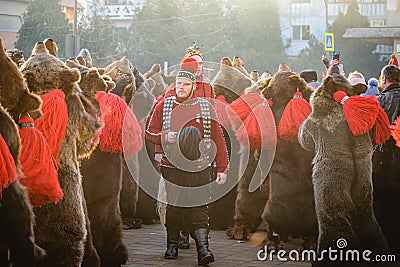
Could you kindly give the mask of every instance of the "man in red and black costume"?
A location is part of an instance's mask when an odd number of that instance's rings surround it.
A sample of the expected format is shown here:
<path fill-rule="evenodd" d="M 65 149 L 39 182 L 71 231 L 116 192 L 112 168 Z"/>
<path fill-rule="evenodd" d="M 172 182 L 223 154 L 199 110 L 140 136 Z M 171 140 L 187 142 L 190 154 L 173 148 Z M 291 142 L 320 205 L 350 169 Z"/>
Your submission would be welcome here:
<path fill-rule="evenodd" d="M 166 213 L 167 244 L 166 259 L 177 259 L 178 253 L 179 231 L 185 226 L 189 231 L 196 242 L 199 265 L 205 265 L 214 261 L 214 257 L 208 247 L 209 224 L 208 220 L 207 207 L 208 196 L 203 196 L 202 204 L 196 205 L 188 204 L 192 198 L 199 198 L 190 189 L 203 186 L 209 184 L 212 180 L 214 169 L 216 169 L 216 184 L 224 184 L 226 180 L 226 171 L 228 164 L 228 155 L 220 126 L 217 119 L 215 108 L 207 99 L 195 96 L 196 76 L 198 65 L 196 59 L 189 57 L 182 62 L 180 70 L 177 75 L 175 87 L 175 95 L 168 97 L 156 104 L 153 112 L 149 119 L 146 131 L 146 137 L 149 141 L 162 147 L 163 155 L 161 162 L 161 172 L 166 182 L 167 199 L 168 203 Z M 180 189 L 176 189 L 175 185 L 180 186 Z M 179 158 L 180 153 L 185 158 Z"/>

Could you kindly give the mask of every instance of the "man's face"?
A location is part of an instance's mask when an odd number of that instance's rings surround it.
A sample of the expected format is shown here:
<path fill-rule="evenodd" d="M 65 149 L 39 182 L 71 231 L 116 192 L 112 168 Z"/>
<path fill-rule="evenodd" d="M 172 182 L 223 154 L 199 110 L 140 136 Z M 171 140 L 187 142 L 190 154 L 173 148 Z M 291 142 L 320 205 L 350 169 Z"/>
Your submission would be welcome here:
<path fill-rule="evenodd" d="M 177 98 L 181 100 L 185 100 L 189 98 L 192 95 L 193 91 L 193 86 L 194 84 L 190 81 L 186 79 L 182 78 L 178 78 L 176 81 L 176 94 Z"/>
<path fill-rule="evenodd" d="M 386 77 L 381 74 L 381 79 L 380 83 L 382 83 L 380 85 L 383 90 L 384 88 L 385 90 L 387 81 Z"/>

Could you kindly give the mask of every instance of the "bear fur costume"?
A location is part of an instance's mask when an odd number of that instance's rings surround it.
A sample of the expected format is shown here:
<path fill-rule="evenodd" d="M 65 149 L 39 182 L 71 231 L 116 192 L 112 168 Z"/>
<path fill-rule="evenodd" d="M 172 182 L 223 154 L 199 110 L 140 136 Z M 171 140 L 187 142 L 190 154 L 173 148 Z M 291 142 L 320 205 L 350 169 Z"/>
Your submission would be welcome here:
<path fill-rule="evenodd" d="M 101 266 L 119 266 L 127 261 L 128 255 L 127 250 L 122 241 L 122 224 L 120 215 L 119 198 L 121 187 L 121 170 L 122 158 L 120 153 L 110 153 L 101 151 L 97 145 L 88 157 L 81 159 L 81 170 L 84 190 L 91 227 L 93 242 L 99 255 Z M 94 111 L 99 118 L 101 116 L 99 103 L 95 100 L 95 96 L 98 91 L 108 92 L 114 88 L 108 85 L 96 68 L 91 68 L 81 65 L 75 65 L 71 62 L 67 60 L 67 65 L 78 68 L 81 74 L 81 79 L 79 84 L 83 94 L 90 103 L 83 104 L 94 107 Z"/>
<path fill-rule="evenodd" d="M 123 176 L 130 182 L 134 182 L 129 170 L 123 168 L 124 164 L 122 153 L 117 153 L 103 152 L 98 146 L 92 154 L 90 158 L 82 161 L 81 169 L 83 176 L 83 182 L 86 200 L 88 205 L 89 217 L 92 221 L 93 239 L 101 260 L 101 266 L 119 266 L 127 262 L 128 256 L 127 249 L 122 241 L 122 224 L 120 208 L 120 196 Z M 136 75 L 131 83 L 127 83 L 123 88 L 117 87 L 115 93 L 120 96 L 128 103 L 132 97 L 138 96 L 143 98 L 139 100 L 142 105 L 146 103 L 145 99 L 149 93 L 146 89 L 136 87 L 137 80 Z M 96 83 L 90 82 L 88 87 L 82 85 L 83 92 L 99 110 L 99 105 L 95 101 L 93 92 L 106 90 L 99 87 L 92 87 Z M 124 189 L 132 189 L 128 203 L 135 204 L 137 200 L 137 185 L 136 188 L 127 187 Z M 125 79 L 125 76 L 120 76 L 119 79 Z M 137 168 L 133 168 L 137 170 L 139 166 L 136 161 Z M 131 73 L 135 76 L 135 70 Z M 138 157 L 134 154 L 133 158 Z M 132 84 L 134 79 L 135 85 Z M 109 239 L 112 235 L 112 240 Z"/>
<path fill-rule="evenodd" d="M 44 255 L 44 251 L 35 245 L 34 233 L 33 229 L 34 221 L 34 215 L 27 194 L 25 187 L 21 185 L 17 178 L 5 188 L 0 188 L 0 266 L 13 266 L 20 267 L 25 266 L 27 267 L 35 265 L 35 259 L 41 259 Z M 18 177 L 23 177 L 20 167 L 19 156 L 21 145 L 17 126 L 15 122 L 21 115 L 25 115 L 40 108 L 41 102 L 39 97 L 29 93 L 25 82 L 21 73 L 16 65 L 5 55 L 1 37 L 0 39 L 0 133 L 9 149 L 15 163 Z"/>
<path fill-rule="evenodd" d="M 155 199 L 151 197 L 141 188 L 136 184 L 140 181 L 140 177 L 145 177 L 146 181 L 155 181 L 154 186 L 151 190 L 157 192 L 158 186 L 159 175 L 154 167 L 154 158 L 149 158 L 147 151 L 154 151 L 154 144 L 150 143 L 143 138 L 143 142 L 146 148 L 140 151 L 131 158 L 126 158 L 123 164 L 122 180 L 123 186 L 121 192 L 120 204 L 122 216 L 126 228 L 140 228 L 142 222 L 145 224 L 152 224 L 154 220 L 158 219 L 156 212 L 156 203 Z M 151 79 L 146 79 L 145 75 L 142 75 L 137 68 L 132 69 L 133 77 L 126 76 L 122 76 L 118 79 L 116 87 L 113 91 L 127 101 L 133 110 L 138 121 L 141 122 L 147 117 L 154 103 L 154 96 L 150 93 L 148 83 Z M 130 79 L 131 83 L 127 83 Z M 127 163 L 130 167 L 128 168 Z"/>
<path fill-rule="evenodd" d="M 38 243 L 46 249 L 47 255 L 39 266 L 81 266 L 83 258 L 87 235 L 87 225 L 85 211 L 85 204 L 80 171 L 78 161 L 78 154 L 87 151 L 78 151 L 90 143 L 100 125 L 95 115 L 87 113 L 79 97 L 80 89 L 78 83 L 80 76 L 78 69 L 71 69 L 56 57 L 50 54 L 43 43 L 37 43 L 30 58 L 24 64 L 21 69 L 27 81 L 30 90 L 40 95 L 48 93 L 57 88 L 63 91 L 68 112 L 68 119 L 65 136 L 60 146 L 58 177 L 65 197 L 56 204 L 51 203 L 34 209 L 36 220 L 35 230 Z"/>
<path fill-rule="evenodd" d="M 316 217 L 315 213 L 313 189 L 311 178 L 311 163 L 314 153 L 303 149 L 299 143 L 294 143 L 286 141 L 278 135 L 277 146 L 274 159 L 269 174 L 270 178 L 269 197 L 262 216 L 267 225 L 269 240 L 277 248 L 278 244 L 276 238 L 272 238 L 272 232 L 280 234 L 280 247 L 285 239 L 290 235 L 300 236 L 307 239 L 307 243 L 302 243 L 306 248 L 314 246 L 318 230 Z M 287 65 L 281 64 L 278 71 L 272 78 L 268 86 L 262 89 L 262 93 L 266 99 L 271 99 L 273 103 L 271 109 L 275 118 L 276 125 L 279 125 L 281 118 L 286 106 L 298 90 L 302 93 L 303 97 L 308 100 L 313 90 L 298 74 L 292 72 Z"/>
<path fill-rule="evenodd" d="M 233 66 L 233 62 L 228 58 L 224 58 L 221 62 L 220 68 L 218 72 L 211 83 L 217 98 L 222 96 L 222 98 L 229 104 L 239 97 L 240 93 L 242 92 L 248 87 L 252 85 L 252 81 L 239 70 Z M 209 210 L 208 208 L 210 228 L 214 230 L 225 230 L 230 231 L 235 222 L 234 220 L 235 210 L 235 201 L 237 197 L 238 186 L 234 186 L 226 195 L 214 202 L 209 204 Z M 238 176 L 240 161 L 239 157 L 240 145 L 235 137 L 234 130 L 229 125 L 225 125 L 222 127 L 226 145 L 230 159 L 229 169 L 227 174 L 230 178 L 224 186 L 230 186 L 229 184 L 239 180 Z M 217 112 L 221 122 L 225 112 L 222 105 L 218 107 Z"/>
<path fill-rule="evenodd" d="M 242 176 L 239 181 L 237 188 L 237 194 L 235 203 L 234 218 L 234 227 L 227 229 L 226 233 L 229 238 L 239 240 L 247 240 L 248 234 L 256 229 L 262 221 L 261 216 L 268 198 L 269 188 L 269 178 L 265 179 L 261 186 L 253 192 L 248 191 L 252 178 L 262 175 L 265 171 L 261 170 L 258 165 L 259 161 L 257 154 L 260 152 L 241 145 L 240 144 L 239 156 L 240 154 L 240 161 L 239 172 Z M 269 84 L 270 79 L 262 79 L 254 85 L 249 87 L 244 90 L 245 95 L 246 94 L 258 92 Z M 269 153 L 266 150 L 265 153 Z"/>
<path fill-rule="evenodd" d="M 387 245 L 373 212 L 372 199 L 372 159 L 373 145 L 369 133 L 358 136 L 354 136 L 350 131 L 341 105 L 334 100 L 333 95 L 338 90 L 344 91 L 349 97 L 366 91 L 366 86 L 352 85 L 342 76 L 337 73 L 325 77 L 321 86 L 315 90 L 311 97 L 312 113 L 301 126 L 299 133 L 299 139 L 302 147 L 316 153 L 313 162 L 313 170 L 312 177 L 315 199 L 315 205 L 319 228 L 318 247 L 319 252 L 324 249 L 337 247 L 336 243 L 338 239 L 343 238 L 347 241 L 346 249 L 368 249 L 375 253 L 383 253 L 388 251 Z M 320 266 L 328 266 L 329 263 L 325 262 Z"/>
<path fill-rule="evenodd" d="M 90 113 L 95 114 L 99 117 L 101 117 L 98 104 L 95 100 L 94 97 L 97 91 L 103 91 L 107 92 L 112 90 L 115 86 L 115 84 L 106 74 L 100 75 L 96 68 L 89 68 L 69 59 L 66 61 L 66 65 L 72 68 L 79 69 L 81 76 L 79 83 L 82 93 L 80 97 L 85 109 L 91 110 Z M 99 186 L 93 187 L 85 187 L 85 179 L 84 170 L 80 170 L 83 176 L 83 187 L 85 195 L 85 202 L 87 218 L 87 227 L 88 233 L 83 262 L 82 266 L 100 266 L 101 258 L 102 255 L 97 250 L 99 244 L 95 244 L 100 237 L 93 235 L 101 235 L 104 231 L 101 229 L 92 229 L 98 225 L 98 224 L 90 222 L 97 216 L 90 214 L 87 205 L 88 200 L 86 199 L 88 194 L 91 195 L 87 191 L 97 192 Z M 98 142 L 95 142 L 86 154 L 80 156 L 80 160 L 86 160 L 83 158 L 90 158 L 91 154 L 97 148 Z M 97 254 L 97 260 L 95 259 Z M 96 247 L 96 249 L 91 247 Z M 94 250 L 96 254 L 93 253 Z"/>

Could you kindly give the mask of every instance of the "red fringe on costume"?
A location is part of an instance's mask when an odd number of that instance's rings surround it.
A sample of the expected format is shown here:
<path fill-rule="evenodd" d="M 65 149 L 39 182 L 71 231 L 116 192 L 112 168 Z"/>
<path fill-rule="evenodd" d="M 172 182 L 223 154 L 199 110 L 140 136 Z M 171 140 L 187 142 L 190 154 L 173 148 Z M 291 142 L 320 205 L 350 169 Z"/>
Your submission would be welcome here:
<path fill-rule="evenodd" d="M 5 188 L 16 179 L 16 168 L 14 160 L 4 139 L 0 133 L 0 196 L 1 196 L 3 188 Z"/>
<path fill-rule="evenodd" d="M 390 129 L 390 123 L 387 115 L 385 111 L 379 106 L 378 109 L 378 115 L 376 121 L 374 135 L 374 145 L 378 145 L 383 143 L 389 139 L 391 134 Z"/>
<path fill-rule="evenodd" d="M 64 196 L 58 180 L 58 174 L 55 167 L 55 163 L 51 151 L 45 138 L 39 130 L 33 127 L 27 128 L 20 128 L 19 133 L 21 140 L 21 147 L 20 160 L 23 172 L 25 177 L 20 179 L 21 184 L 27 187 L 30 201 L 33 206 L 40 206 L 51 202 L 56 203 Z M 33 123 L 33 119 L 29 117 L 24 117 L 18 121 L 18 124 L 25 123 Z"/>
<path fill-rule="evenodd" d="M 49 93 L 41 96 L 43 102 L 42 107 L 43 117 L 35 121 L 35 125 L 38 130 L 40 130 L 46 139 L 49 146 L 52 152 L 54 158 L 57 164 L 58 164 L 59 153 L 61 144 L 64 139 L 66 132 L 66 128 L 68 120 L 68 111 L 67 106 L 65 100 L 65 96 L 64 92 L 58 89 L 54 89 Z"/>
<path fill-rule="evenodd" d="M 229 119 L 235 129 L 239 127 L 241 123 L 245 120 L 252 110 L 253 109 L 264 102 L 264 100 L 259 93 L 250 93 L 240 97 L 231 103 L 227 109 L 226 110 Z M 238 120 L 238 116 L 239 118 L 241 120 Z"/>
<path fill-rule="evenodd" d="M 400 117 L 396 117 L 398 118 L 394 121 L 394 124 L 390 126 L 391 132 L 392 137 L 393 137 L 396 142 L 396 146 L 399 147 L 400 147 Z"/>
<path fill-rule="evenodd" d="M 274 117 L 272 111 L 270 107 L 271 106 L 264 102 L 263 103 L 254 108 L 244 121 L 244 122 L 239 128 L 236 132 L 236 136 L 239 142 L 243 145 L 252 149 L 269 149 L 273 148 L 276 144 L 276 139 L 275 122 Z"/>
<path fill-rule="evenodd" d="M 359 136 L 364 134 L 368 132 L 375 124 L 378 114 L 379 103 L 375 97 L 370 97 L 354 96 L 348 97 L 346 93 L 342 91 L 338 91 L 334 93 L 334 97 L 335 101 L 342 104 L 344 113 L 350 130 L 354 136 Z"/>
<path fill-rule="evenodd" d="M 286 106 L 282 115 L 278 128 L 278 133 L 281 138 L 286 141 L 294 143 L 298 143 L 298 134 L 301 123 L 305 121 L 306 118 L 310 115 L 312 110 L 311 106 L 303 96 L 301 92 L 296 92 L 293 97 Z"/>
<path fill-rule="evenodd" d="M 104 125 L 98 132 L 97 135 L 100 139 L 100 149 L 105 152 L 116 153 L 124 152 L 126 157 L 132 156 L 136 153 L 141 150 L 143 144 L 141 132 L 141 127 L 136 118 L 132 110 L 127 105 L 125 101 L 117 95 L 113 94 L 108 94 L 102 91 L 98 91 L 95 96 L 96 100 L 100 105 L 101 119 Z"/>

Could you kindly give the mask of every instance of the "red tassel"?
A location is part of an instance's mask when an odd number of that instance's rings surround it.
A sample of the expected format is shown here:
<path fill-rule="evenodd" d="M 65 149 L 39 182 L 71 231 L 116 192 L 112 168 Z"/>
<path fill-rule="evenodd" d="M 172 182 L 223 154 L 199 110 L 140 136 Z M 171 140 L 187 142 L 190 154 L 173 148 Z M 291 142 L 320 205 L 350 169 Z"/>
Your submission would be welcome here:
<path fill-rule="evenodd" d="M 261 104 L 254 108 L 253 112 L 246 118 L 244 122 L 236 132 L 236 136 L 239 142 L 243 145 L 252 149 L 270 149 L 274 147 L 276 143 L 276 139 L 275 122 L 273 114 L 269 104 L 264 102 Z"/>
<path fill-rule="evenodd" d="M 46 139 L 55 160 L 58 166 L 58 161 L 60 149 L 61 144 L 64 139 L 66 132 L 66 128 L 68 120 L 68 111 L 66 103 L 64 100 L 66 95 L 59 89 L 55 89 L 49 93 L 41 96 L 43 102 L 42 107 L 43 117 L 35 121 L 35 125 L 38 130 L 40 130 Z"/>
<path fill-rule="evenodd" d="M 391 132 L 392 137 L 393 137 L 396 142 L 396 146 L 400 147 L 400 117 L 396 117 L 398 118 L 394 121 L 394 124 L 390 126 Z"/>
<path fill-rule="evenodd" d="M 294 143 L 298 143 L 298 133 L 301 123 L 305 121 L 305 120 L 310 114 L 312 110 L 311 105 L 303 97 L 302 92 L 296 92 L 293 97 L 286 106 L 282 115 L 278 128 L 278 133 L 281 138 L 286 141 Z"/>
<path fill-rule="evenodd" d="M 141 127 L 136 118 L 133 112 L 122 98 L 114 94 L 107 94 L 102 91 L 98 91 L 95 96 L 96 100 L 100 105 L 101 119 L 104 125 L 97 134 L 100 138 L 100 149 L 105 152 L 116 153 L 124 152 L 126 157 L 132 156 L 142 149 L 142 142 Z"/>
<path fill-rule="evenodd" d="M 264 102 L 264 100 L 259 93 L 250 93 L 240 97 L 234 101 L 229 105 L 229 109 L 227 109 L 228 116 L 234 128 L 238 128 L 240 125 L 240 123 L 244 121 L 251 112 L 251 110 Z M 239 120 L 237 119 L 237 115 L 241 119 Z M 234 113 L 231 112 L 233 111 Z"/>
<path fill-rule="evenodd" d="M 16 168 L 14 160 L 4 139 L 0 133 L 0 197 L 2 193 L 2 189 L 5 188 L 16 179 Z"/>
<path fill-rule="evenodd" d="M 387 115 L 385 111 L 379 106 L 378 111 L 378 115 L 376 120 L 374 136 L 374 144 L 378 145 L 383 143 L 389 139 L 391 134 L 390 131 L 390 123 Z"/>
<path fill-rule="evenodd" d="M 335 101 L 342 104 L 344 113 L 350 130 L 354 136 L 359 136 L 364 134 L 368 132 L 374 125 L 376 121 L 378 114 L 379 103 L 375 97 L 368 97 L 354 96 L 348 97 L 346 93 L 342 91 L 338 91 L 334 93 L 334 97 Z"/>
<path fill-rule="evenodd" d="M 29 117 L 24 117 L 18 121 L 18 124 L 26 123 L 31 124 L 26 127 L 20 128 L 19 133 L 21 140 L 21 146 L 20 161 L 25 178 L 20 179 L 21 184 L 27 187 L 30 201 L 33 206 L 41 206 L 51 202 L 56 203 L 64 196 L 58 180 L 58 174 L 55 167 L 55 163 L 51 151 L 45 138 L 39 130 L 33 127 L 33 119 Z"/>

